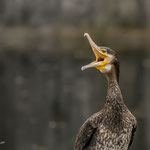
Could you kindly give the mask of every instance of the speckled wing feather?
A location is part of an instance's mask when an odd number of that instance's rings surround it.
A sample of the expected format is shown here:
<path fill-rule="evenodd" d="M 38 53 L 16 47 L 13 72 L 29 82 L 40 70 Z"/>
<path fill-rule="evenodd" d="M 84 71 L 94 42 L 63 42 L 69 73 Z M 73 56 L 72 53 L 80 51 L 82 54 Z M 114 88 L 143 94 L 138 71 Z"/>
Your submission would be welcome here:
<path fill-rule="evenodd" d="M 101 119 L 100 118 L 100 112 L 98 113 L 96 113 L 93 115 L 88 119 L 86 121 L 81 127 L 79 130 L 79 132 L 76 139 L 75 143 L 74 150 L 83 150 L 89 143 L 95 131 L 96 130 L 99 123 Z"/>

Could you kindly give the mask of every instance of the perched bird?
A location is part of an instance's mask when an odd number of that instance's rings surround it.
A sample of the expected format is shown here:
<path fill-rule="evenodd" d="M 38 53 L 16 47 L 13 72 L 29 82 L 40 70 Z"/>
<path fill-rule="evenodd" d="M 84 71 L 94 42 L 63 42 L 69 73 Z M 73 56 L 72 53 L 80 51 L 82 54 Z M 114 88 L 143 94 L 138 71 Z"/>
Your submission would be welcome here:
<path fill-rule="evenodd" d="M 96 57 L 96 61 L 82 67 L 81 70 L 84 70 L 88 68 L 93 68 L 93 67 L 97 69 L 104 74 L 105 74 L 108 84 L 108 88 L 107 92 L 106 101 L 104 107 L 98 112 L 89 117 L 81 127 L 75 141 L 74 150 L 128 150 L 133 140 L 136 129 L 136 123 L 137 125 L 136 119 L 131 113 L 127 107 L 124 103 L 120 88 L 118 83 L 119 81 L 119 62 L 115 51 L 107 47 L 105 47 L 97 46 L 91 38 L 87 32 L 83 35 L 86 36 L 89 42 Z"/>

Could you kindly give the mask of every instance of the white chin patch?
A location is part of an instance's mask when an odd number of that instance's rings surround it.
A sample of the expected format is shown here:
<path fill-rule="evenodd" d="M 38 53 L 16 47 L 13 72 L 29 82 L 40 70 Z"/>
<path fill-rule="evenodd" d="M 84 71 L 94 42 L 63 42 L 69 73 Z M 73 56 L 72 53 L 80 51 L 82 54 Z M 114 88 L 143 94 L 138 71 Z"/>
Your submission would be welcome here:
<path fill-rule="evenodd" d="M 98 69 L 103 73 L 108 73 L 111 69 L 111 65 L 109 64 L 107 64 L 104 69 Z"/>

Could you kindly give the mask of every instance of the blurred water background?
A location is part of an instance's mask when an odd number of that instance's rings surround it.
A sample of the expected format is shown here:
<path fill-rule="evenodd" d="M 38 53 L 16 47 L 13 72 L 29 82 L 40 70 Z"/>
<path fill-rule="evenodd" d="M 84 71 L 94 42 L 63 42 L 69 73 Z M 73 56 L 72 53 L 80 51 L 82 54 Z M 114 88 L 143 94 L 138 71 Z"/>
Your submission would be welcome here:
<path fill-rule="evenodd" d="M 138 121 L 138 125 L 136 137 L 131 149 L 136 150 L 150 150 L 150 100 L 149 102 L 150 94 L 150 0 L 116 0 L 112 1 L 104 0 L 31 0 L 1 0 L 0 3 L 0 149 L 5 150 L 69 150 L 73 149 L 74 141 L 79 128 L 84 121 L 92 114 L 96 112 L 103 107 L 105 100 L 107 85 L 104 76 L 94 69 L 90 69 L 83 72 L 80 71 L 81 66 L 87 64 L 95 59 L 92 51 L 87 40 L 82 36 L 85 32 L 89 33 L 98 45 L 111 47 L 112 49 L 116 50 L 120 59 L 121 70 L 120 79 L 120 85 L 126 105 L 136 117 Z"/>

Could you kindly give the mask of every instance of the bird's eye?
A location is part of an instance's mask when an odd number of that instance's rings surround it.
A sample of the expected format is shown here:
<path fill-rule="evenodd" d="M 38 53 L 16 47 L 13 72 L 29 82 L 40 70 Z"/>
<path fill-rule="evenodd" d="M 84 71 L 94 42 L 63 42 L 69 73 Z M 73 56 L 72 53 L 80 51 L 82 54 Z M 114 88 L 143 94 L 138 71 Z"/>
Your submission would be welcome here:
<path fill-rule="evenodd" d="M 102 50 L 103 53 L 106 53 L 106 50 Z"/>

